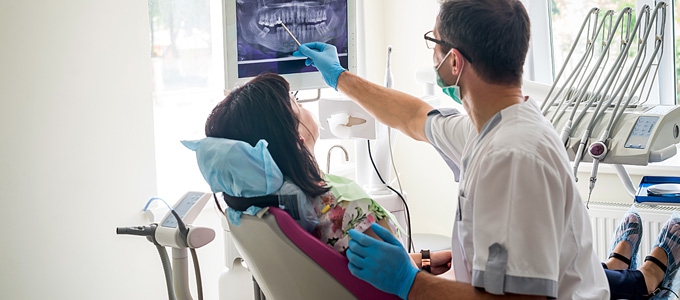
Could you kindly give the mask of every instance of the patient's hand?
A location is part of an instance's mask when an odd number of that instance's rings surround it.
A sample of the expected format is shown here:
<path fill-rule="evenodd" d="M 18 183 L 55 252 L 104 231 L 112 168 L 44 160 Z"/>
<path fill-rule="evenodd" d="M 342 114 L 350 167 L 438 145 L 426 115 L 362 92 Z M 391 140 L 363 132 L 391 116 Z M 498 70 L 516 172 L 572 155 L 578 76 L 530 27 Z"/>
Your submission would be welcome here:
<path fill-rule="evenodd" d="M 382 227 L 388 230 L 393 234 L 395 233 L 393 232 L 392 232 L 389 225 L 388 226 L 387 218 L 384 218 L 384 219 L 376 221 L 376 223 L 380 225 Z M 365 234 L 369 235 L 369 236 L 378 240 L 383 240 L 378 236 L 377 236 L 373 230 L 370 227 L 363 232 Z"/>
<path fill-rule="evenodd" d="M 451 269 L 451 260 L 452 258 L 450 250 L 440 250 L 442 251 L 431 252 L 431 273 L 435 275 L 439 275 L 445 273 Z"/>

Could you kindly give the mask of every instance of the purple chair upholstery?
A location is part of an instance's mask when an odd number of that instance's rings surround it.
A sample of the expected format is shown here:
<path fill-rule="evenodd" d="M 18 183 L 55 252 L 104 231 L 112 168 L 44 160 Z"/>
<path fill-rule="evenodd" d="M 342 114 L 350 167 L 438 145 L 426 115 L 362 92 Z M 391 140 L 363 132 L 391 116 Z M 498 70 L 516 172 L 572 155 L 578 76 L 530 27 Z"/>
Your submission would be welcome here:
<path fill-rule="evenodd" d="M 370 299 L 400 299 L 395 295 L 388 294 L 353 276 L 348 270 L 348 259 L 306 231 L 286 212 L 276 207 L 269 207 L 262 210 L 257 216 L 242 215 L 240 227 L 229 223 L 229 226 L 234 242 L 259 287 L 268 300 L 285 299 Z"/>
<path fill-rule="evenodd" d="M 400 299 L 398 296 L 389 294 L 379 290 L 368 283 L 358 278 L 351 274 L 348 268 L 348 259 L 307 232 L 294 221 L 291 216 L 284 211 L 278 208 L 271 207 L 269 211 L 274 216 L 282 231 L 287 237 L 305 253 L 337 280 L 354 295 L 359 299 Z"/>

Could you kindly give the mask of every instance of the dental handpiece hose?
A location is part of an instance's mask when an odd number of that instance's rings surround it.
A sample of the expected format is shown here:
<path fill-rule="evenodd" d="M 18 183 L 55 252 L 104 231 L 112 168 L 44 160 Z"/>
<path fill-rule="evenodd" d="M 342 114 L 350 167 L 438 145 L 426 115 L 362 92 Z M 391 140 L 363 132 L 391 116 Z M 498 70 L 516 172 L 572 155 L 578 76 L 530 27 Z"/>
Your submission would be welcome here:
<path fill-rule="evenodd" d="M 155 238 L 155 232 L 158 225 L 156 224 L 151 224 L 143 226 L 117 227 L 116 232 L 118 234 L 145 236 L 151 242 L 156 246 L 158 252 L 161 259 L 162 264 L 165 277 L 166 287 L 168 295 L 168 300 L 176 300 L 176 296 L 174 292 L 174 285 L 172 279 L 172 268 L 167 252 L 164 247 L 157 242 Z"/>
<path fill-rule="evenodd" d="M 587 208 L 589 208 L 589 203 L 597 178 L 597 174 L 598 170 L 599 160 L 595 159 L 593 161 L 593 167 L 591 171 L 591 175 L 589 185 L 589 190 L 588 199 L 586 205 Z"/>
<path fill-rule="evenodd" d="M 155 224 L 150 224 L 152 225 L 142 226 L 119 227 L 117 227 L 116 232 L 118 234 L 136 235 L 143 236 L 153 236 L 155 233 L 157 225 Z"/>

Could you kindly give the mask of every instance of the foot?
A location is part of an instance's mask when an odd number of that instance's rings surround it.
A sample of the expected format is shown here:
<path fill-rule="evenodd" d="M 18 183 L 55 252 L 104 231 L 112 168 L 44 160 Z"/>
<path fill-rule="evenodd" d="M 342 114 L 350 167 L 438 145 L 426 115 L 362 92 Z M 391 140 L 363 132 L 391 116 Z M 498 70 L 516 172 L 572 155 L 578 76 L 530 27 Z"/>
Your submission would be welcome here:
<path fill-rule="evenodd" d="M 638 270 L 643 274 L 648 293 L 648 295 L 654 295 L 655 292 L 664 280 L 667 269 L 666 264 L 667 266 L 668 257 L 663 249 L 659 247 L 654 247 L 650 253 L 649 256 L 645 257 L 644 262 Z"/>
<path fill-rule="evenodd" d="M 623 218 L 617 227 L 610 252 L 610 258 L 606 263 L 607 267 L 612 270 L 621 269 L 637 269 L 637 255 L 642 235 L 642 227 L 640 215 L 631 209 Z"/>
<path fill-rule="evenodd" d="M 607 269 L 614 270 L 623 270 L 628 269 L 631 264 L 632 250 L 630 245 L 627 241 L 623 240 L 617 244 L 611 252 L 609 257 L 607 261 L 605 262 Z"/>
<path fill-rule="evenodd" d="M 674 216 L 669 220 L 661 231 L 654 246 L 663 250 L 667 256 L 667 260 L 663 260 L 663 254 L 659 257 L 655 257 L 662 262 L 667 262 L 665 270 L 659 262 L 655 262 L 661 270 L 665 272 L 665 276 L 658 287 L 655 295 L 655 299 L 666 299 L 672 296 L 676 296 L 678 288 L 677 284 L 674 284 L 676 274 L 680 265 L 680 242 L 680 215 L 674 214 Z"/>

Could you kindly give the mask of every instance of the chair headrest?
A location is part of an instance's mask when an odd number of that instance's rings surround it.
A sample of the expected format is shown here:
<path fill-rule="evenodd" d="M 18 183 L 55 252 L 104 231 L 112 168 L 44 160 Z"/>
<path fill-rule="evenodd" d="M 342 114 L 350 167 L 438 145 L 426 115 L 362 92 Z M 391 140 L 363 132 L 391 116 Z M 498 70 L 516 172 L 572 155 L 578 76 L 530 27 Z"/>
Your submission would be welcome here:
<path fill-rule="evenodd" d="M 181 141 L 184 146 L 196 152 L 197 160 L 200 171 L 214 193 L 223 192 L 234 197 L 257 197 L 272 194 L 280 189 L 283 184 L 283 175 L 271 156 L 267 148 L 268 143 L 264 140 L 259 140 L 254 148 L 246 142 L 228 139 L 207 137 L 199 140 L 185 140 Z"/>

